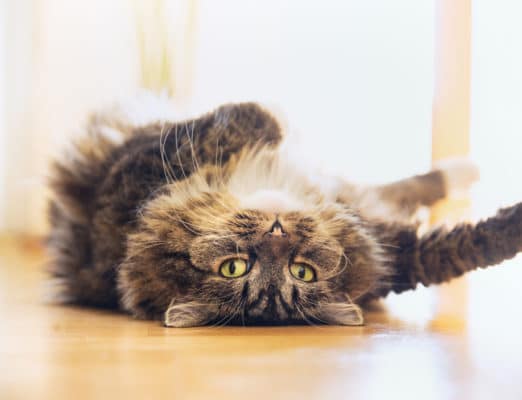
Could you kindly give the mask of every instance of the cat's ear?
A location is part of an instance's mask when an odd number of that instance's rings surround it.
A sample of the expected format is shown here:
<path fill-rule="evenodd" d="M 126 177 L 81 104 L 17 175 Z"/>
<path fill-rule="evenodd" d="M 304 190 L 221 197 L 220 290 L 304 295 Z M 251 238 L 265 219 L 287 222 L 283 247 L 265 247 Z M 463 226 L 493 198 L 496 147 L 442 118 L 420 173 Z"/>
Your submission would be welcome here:
<path fill-rule="evenodd" d="M 317 317 L 321 321 L 333 325 L 337 325 L 356 326 L 365 324 L 361 308 L 355 304 L 348 302 L 328 303 L 320 307 L 320 311 Z"/>
<path fill-rule="evenodd" d="M 189 327 L 196 327 L 204 325 L 216 318 L 217 312 L 217 307 L 211 304 L 207 304 L 195 301 L 182 303 L 184 302 L 179 303 L 172 301 L 165 313 L 164 320 L 165 326 L 170 327 L 182 328 Z"/>

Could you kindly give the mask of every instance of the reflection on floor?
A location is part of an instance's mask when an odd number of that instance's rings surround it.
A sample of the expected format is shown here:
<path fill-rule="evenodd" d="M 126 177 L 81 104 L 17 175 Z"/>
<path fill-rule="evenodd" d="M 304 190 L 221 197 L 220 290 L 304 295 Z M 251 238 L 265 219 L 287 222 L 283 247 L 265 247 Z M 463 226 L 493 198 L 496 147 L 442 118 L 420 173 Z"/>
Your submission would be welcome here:
<path fill-rule="evenodd" d="M 515 280 L 508 277 L 519 275 L 521 259 L 503 267 L 475 273 L 471 280 L 440 292 L 425 289 L 387 299 L 382 309 L 369 312 L 365 327 L 300 327 L 167 329 L 154 322 L 135 321 L 126 316 L 84 309 L 46 305 L 42 301 L 42 264 L 44 257 L 39 247 L 14 238 L 2 238 L 0 245 L 0 398 L 76 399 L 99 398 L 226 398 L 345 399 L 354 398 L 491 399 L 522 399 L 522 317 L 518 309 L 522 295 Z"/>

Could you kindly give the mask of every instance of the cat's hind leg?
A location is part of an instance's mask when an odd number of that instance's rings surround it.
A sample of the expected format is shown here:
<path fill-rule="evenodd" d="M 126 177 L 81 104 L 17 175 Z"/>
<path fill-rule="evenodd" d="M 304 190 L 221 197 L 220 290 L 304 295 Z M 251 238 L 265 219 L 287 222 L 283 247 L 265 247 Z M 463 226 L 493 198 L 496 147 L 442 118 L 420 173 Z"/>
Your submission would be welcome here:
<path fill-rule="evenodd" d="M 354 185 L 347 185 L 341 188 L 338 197 L 340 201 L 356 208 L 367 217 L 385 220 L 392 220 L 407 221 L 413 219 L 420 207 L 429 207 L 454 192 L 465 191 L 478 179 L 479 175 L 477 167 L 469 161 L 461 159 L 454 159 L 436 165 L 435 169 L 427 173 L 406 178 L 392 183 L 374 186 L 361 187 Z"/>
<path fill-rule="evenodd" d="M 414 176 L 395 182 L 377 187 L 376 189 L 380 197 L 383 201 L 392 205 L 402 213 L 411 216 L 422 206 L 430 206 L 454 192 L 465 191 L 479 178 L 478 168 L 468 160 L 460 159 L 456 159 L 443 162 L 436 165 L 434 170 L 424 174 Z"/>

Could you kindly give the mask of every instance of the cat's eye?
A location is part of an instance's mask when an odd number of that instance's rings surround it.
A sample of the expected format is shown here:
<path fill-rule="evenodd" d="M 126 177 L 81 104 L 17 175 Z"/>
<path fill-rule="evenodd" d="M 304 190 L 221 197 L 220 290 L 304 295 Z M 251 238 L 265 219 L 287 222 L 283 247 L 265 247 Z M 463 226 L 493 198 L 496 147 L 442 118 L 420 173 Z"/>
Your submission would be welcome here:
<path fill-rule="evenodd" d="M 224 277 L 229 278 L 237 278 L 242 276 L 248 272 L 248 266 L 247 262 L 243 259 L 239 258 L 234 258 L 226 260 L 222 263 L 219 269 L 219 273 Z"/>
<path fill-rule="evenodd" d="M 294 277 L 305 282 L 311 282 L 315 280 L 316 276 L 315 272 L 313 268 L 305 264 L 301 263 L 295 263 L 290 266 L 290 271 L 293 277 Z"/>

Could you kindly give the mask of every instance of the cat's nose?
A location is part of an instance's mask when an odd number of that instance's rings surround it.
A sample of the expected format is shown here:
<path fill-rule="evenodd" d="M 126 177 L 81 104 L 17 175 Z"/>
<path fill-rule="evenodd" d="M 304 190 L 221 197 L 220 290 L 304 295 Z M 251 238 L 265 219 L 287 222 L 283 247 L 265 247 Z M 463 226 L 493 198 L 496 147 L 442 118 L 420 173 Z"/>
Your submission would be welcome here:
<path fill-rule="evenodd" d="M 276 220 L 268 231 L 264 234 L 257 247 L 257 251 L 260 262 L 264 262 L 268 265 L 274 264 L 274 260 L 283 259 L 290 250 L 290 237 L 283 227 L 280 222 Z"/>
<path fill-rule="evenodd" d="M 283 227 L 279 221 L 280 220 L 276 220 L 271 227 L 268 233 L 272 236 L 277 236 L 282 237 L 287 235 L 286 231 L 283 228 Z"/>

